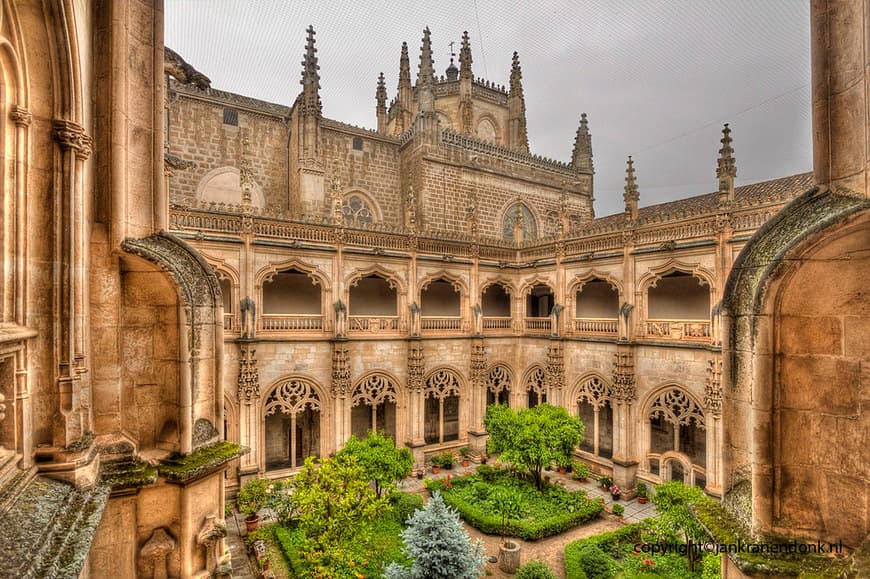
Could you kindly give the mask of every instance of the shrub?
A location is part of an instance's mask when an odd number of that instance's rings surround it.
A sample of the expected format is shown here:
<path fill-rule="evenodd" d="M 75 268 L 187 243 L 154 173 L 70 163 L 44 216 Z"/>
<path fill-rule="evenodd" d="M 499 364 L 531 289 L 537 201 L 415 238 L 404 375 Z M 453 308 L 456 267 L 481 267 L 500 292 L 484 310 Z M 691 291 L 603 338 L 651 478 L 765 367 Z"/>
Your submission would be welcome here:
<path fill-rule="evenodd" d="M 642 498 L 648 498 L 648 492 L 649 494 L 648 486 L 642 481 L 638 481 L 636 487 L 636 493 L 637 497 Z"/>
<path fill-rule="evenodd" d="M 590 469 L 588 465 L 582 462 L 578 461 L 574 461 L 573 466 L 573 471 L 572 477 L 577 480 L 589 479 L 590 474 Z"/>
<path fill-rule="evenodd" d="M 721 554 L 717 553 L 715 554 L 709 554 L 705 555 L 702 565 L 702 579 L 721 579 Z"/>
<path fill-rule="evenodd" d="M 579 552 L 579 560 L 580 566 L 588 579 L 609 579 L 614 577 L 613 560 L 598 547 L 594 545 L 587 545 Z"/>
<path fill-rule="evenodd" d="M 250 480 L 243 485 L 238 494 L 236 501 L 240 512 L 250 518 L 254 517 L 265 505 L 268 498 L 267 490 L 269 483 L 265 480 L 256 478 Z"/>
<path fill-rule="evenodd" d="M 397 492 L 390 495 L 390 501 L 394 517 L 397 522 L 404 524 L 415 511 L 424 507 L 424 502 L 422 497 L 416 494 Z"/>
<path fill-rule="evenodd" d="M 374 483 L 377 496 L 382 496 L 386 491 L 387 495 L 395 489 L 395 482 L 411 474 L 413 463 L 413 458 L 409 449 L 405 448 L 398 449 L 393 440 L 382 433 L 370 431 L 366 439 L 358 439 L 352 435 L 343 448 L 335 457 L 337 461 L 343 461 L 353 456 L 363 468 L 366 477 Z"/>
<path fill-rule="evenodd" d="M 499 469 L 493 467 L 486 464 L 482 464 L 477 467 L 476 472 L 482 477 L 484 481 L 488 482 L 492 482 L 499 474 Z"/>
<path fill-rule="evenodd" d="M 598 483 L 599 481 L 600 486 L 609 488 L 612 484 L 612 478 L 606 475 L 600 475 L 597 479 Z"/>
<path fill-rule="evenodd" d="M 612 507 L 612 512 L 615 516 L 622 517 L 624 513 L 624 507 L 620 504 L 613 504 Z"/>
<path fill-rule="evenodd" d="M 540 561 L 531 561 L 519 567 L 515 576 L 516 579 L 556 579 L 556 577 L 545 563 Z"/>
<path fill-rule="evenodd" d="M 277 481 L 272 483 L 269 489 L 267 505 L 275 514 L 278 522 L 282 525 L 286 526 L 290 525 L 296 513 L 294 503 L 292 497 L 292 485 L 291 481 Z"/>

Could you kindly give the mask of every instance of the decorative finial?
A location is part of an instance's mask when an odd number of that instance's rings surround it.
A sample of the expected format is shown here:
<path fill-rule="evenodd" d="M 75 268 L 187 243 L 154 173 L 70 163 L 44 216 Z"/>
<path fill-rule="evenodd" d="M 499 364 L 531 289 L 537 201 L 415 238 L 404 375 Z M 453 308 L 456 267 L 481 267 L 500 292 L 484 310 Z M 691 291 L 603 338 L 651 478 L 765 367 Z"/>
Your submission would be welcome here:
<path fill-rule="evenodd" d="M 320 113 L 321 105 L 319 94 L 320 83 L 319 68 L 315 45 L 315 32 L 312 25 L 307 28 L 307 37 L 306 48 L 304 58 L 301 64 L 303 65 L 302 78 L 300 82 L 303 86 L 303 91 L 306 111 Z"/>
<path fill-rule="evenodd" d="M 731 145 L 732 141 L 730 136 L 731 130 L 728 123 L 725 123 L 722 130 L 723 137 L 720 141 L 723 147 L 719 150 L 719 155 L 717 170 L 717 178 L 721 179 L 725 176 L 735 178 L 737 173 L 736 166 L 736 162 L 733 156 L 734 150 Z"/>
<path fill-rule="evenodd" d="M 399 87 L 400 89 L 403 85 L 410 86 L 411 83 L 410 70 L 408 48 L 407 42 L 403 42 L 402 44 L 400 60 Z"/>
<path fill-rule="evenodd" d="M 513 54 L 510 78 L 510 89 L 511 93 L 517 93 L 522 94 L 522 86 L 521 82 L 522 76 L 521 68 L 518 54 L 515 50 Z"/>
<path fill-rule="evenodd" d="M 454 51 L 454 46 L 455 42 L 451 41 L 449 44 L 451 57 L 449 66 L 446 70 L 446 81 L 454 81 L 458 79 L 459 69 L 455 66 L 454 61 L 456 54 Z"/>
<path fill-rule="evenodd" d="M 386 108 L 387 95 L 385 81 L 385 77 L 383 72 L 380 72 L 378 79 L 376 92 L 376 96 L 378 109 Z"/>
<path fill-rule="evenodd" d="M 572 157 L 572 163 L 575 168 L 582 169 L 590 171 L 593 170 L 592 155 L 591 135 L 589 130 L 587 117 L 586 113 L 582 113 L 579 125 L 576 134 Z"/>
<path fill-rule="evenodd" d="M 624 196 L 625 212 L 632 220 L 636 220 L 638 215 L 638 211 L 639 193 L 637 185 L 635 171 L 632 157 L 628 155 L 626 170 Z"/>
<path fill-rule="evenodd" d="M 424 30 L 423 35 L 417 81 L 417 86 L 430 85 L 434 78 L 434 63 L 431 46 L 430 30 L 427 26 Z"/>
<path fill-rule="evenodd" d="M 249 147 L 249 141 L 246 136 L 241 143 L 239 169 L 240 185 L 242 192 L 242 205 L 250 205 L 252 201 L 252 192 L 254 181 L 253 174 L 248 157 Z"/>
<path fill-rule="evenodd" d="M 472 57 L 469 36 L 467 31 L 463 32 L 463 33 L 459 57 L 460 67 L 460 78 L 472 78 Z"/>

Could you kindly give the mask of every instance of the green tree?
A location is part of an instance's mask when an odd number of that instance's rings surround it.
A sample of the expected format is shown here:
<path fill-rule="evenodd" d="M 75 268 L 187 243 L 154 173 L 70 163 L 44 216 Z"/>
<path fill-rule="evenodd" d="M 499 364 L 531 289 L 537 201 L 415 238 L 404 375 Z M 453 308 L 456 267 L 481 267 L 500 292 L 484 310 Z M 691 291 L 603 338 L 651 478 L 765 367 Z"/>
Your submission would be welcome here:
<path fill-rule="evenodd" d="M 677 529 L 682 533 L 685 543 L 690 546 L 688 550 L 688 560 L 690 571 L 694 570 L 696 555 L 691 545 L 691 541 L 703 541 L 706 536 L 704 529 L 693 515 L 691 511 L 691 505 L 709 500 L 699 488 L 687 486 L 680 481 L 670 481 L 657 486 L 652 501 L 656 506 L 659 517 L 651 522 L 651 523 L 660 536 L 667 536 Z"/>
<path fill-rule="evenodd" d="M 303 468 L 293 479 L 294 492 L 292 497 L 297 513 L 298 524 L 313 547 L 325 551 L 332 547 L 342 545 L 369 523 L 388 508 L 387 498 L 377 496 L 370 486 L 364 469 L 354 457 L 347 457 L 343 460 L 325 459 L 318 467 L 311 456 L 305 460 Z"/>
<path fill-rule="evenodd" d="M 496 405 L 488 407 L 485 422 L 485 427 L 490 436 L 488 446 L 490 452 L 499 452 L 501 460 L 511 463 L 514 468 L 531 474 L 538 488 L 542 489 L 542 469 L 552 463 L 569 463 L 574 448 L 582 442 L 585 428 L 581 420 L 570 416 L 565 409 L 547 404 L 543 404 L 531 409 L 522 409 L 515 411 L 504 405 Z"/>
<path fill-rule="evenodd" d="M 406 554 L 413 560 L 410 569 L 394 563 L 386 568 L 384 576 L 388 579 L 474 579 L 481 576 L 486 562 L 483 544 L 479 540 L 474 544 L 463 527 L 456 510 L 446 505 L 437 490 L 432 496 L 424 509 L 415 511 L 408 521 L 408 526 L 402 533 Z"/>
<path fill-rule="evenodd" d="M 413 458 L 409 449 L 405 448 L 398 449 L 392 439 L 379 432 L 370 431 L 365 439 L 360 439 L 352 435 L 343 448 L 336 456 L 336 460 L 343 461 L 350 457 L 355 457 L 358 462 L 364 469 L 366 477 L 374 483 L 377 496 L 381 497 L 387 491 L 387 495 L 394 490 L 396 481 L 410 475 L 413 464 Z"/>

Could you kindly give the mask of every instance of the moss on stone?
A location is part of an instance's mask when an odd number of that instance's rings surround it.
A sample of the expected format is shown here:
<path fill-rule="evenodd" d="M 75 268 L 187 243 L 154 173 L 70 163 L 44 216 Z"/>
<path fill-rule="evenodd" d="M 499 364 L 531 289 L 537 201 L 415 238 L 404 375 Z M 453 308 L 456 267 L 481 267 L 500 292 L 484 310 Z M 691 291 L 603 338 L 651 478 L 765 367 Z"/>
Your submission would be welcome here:
<path fill-rule="evenodd" d="M 815 553 L 759 553 L 746 551 L 728 554 L 732 561 L 747 575 L 793 576 L 798 577 L 829 578 L 839 577 L 849 565 L 848 559 L 838 559 Z M 772 536 L 758 537 L 751 537 L 747 530 L 719 503 L 711 500 L 694 505 L 695 516 L 717 544 L 722 545 L 790 543 L 796 539 Z"/>
<path fill-rule="evenodd" d="M 231 460 L 248 452 L 248 448 L 229 441 L 222 441 L 215 444 L 203 447 L 188 455 L 175 454 L 161 463 L 158 468 L 159 474 L 170 480 L 182 482 L 198 477 L 219 467 Z"/>
<path fill-rule="evenodd" d="M 154 483 L 157 479 L 157 468 L 147 463 L 134 459 L 127 459 L 125 460 L 113 461 L 103 465 L 102 472 L 102 481 L 114 490 L 118 490 L 143 486 Z"/>
<path fill-rule="evenodd" d="M 93 432 L 85 432 L 80 439 L 73 442 L 64 449 L 68 452 L 82 452 L 90 448 L 96 438 Z"/>

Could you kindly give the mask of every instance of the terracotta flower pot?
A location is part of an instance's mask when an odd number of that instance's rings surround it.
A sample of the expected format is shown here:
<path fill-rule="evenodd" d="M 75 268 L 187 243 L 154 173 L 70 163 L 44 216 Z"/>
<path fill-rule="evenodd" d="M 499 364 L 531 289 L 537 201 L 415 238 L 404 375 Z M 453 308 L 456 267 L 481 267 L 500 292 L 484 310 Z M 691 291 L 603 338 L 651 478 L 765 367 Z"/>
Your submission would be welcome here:
<path fill-rule="evenodd" d="M 259 515 L 255 515 L 251 517 L 250 516 L 245 519 L 245 523 L 247 532 L 250 533 L 257 530 L 260 520 Z"/>
<path fill-rule="evenodd" d="M 435 474 L 439 474 L 440 472 L 440 467 L 438 466 L 432 466 L 432 473 Z"/>
<path fill-rule="evenodd" d="M 648 498 L 646 497 L 638 497 L 638 499 L 637 499 L 640 504 L 645 504 L 648 502 Z"/>
<path fill-rule="evenodd" d="M 468 467 L 469 465 L 470 464 L 468 459 L 463 459 L 462 462 L 462 466 L 464 467 Z"/>

